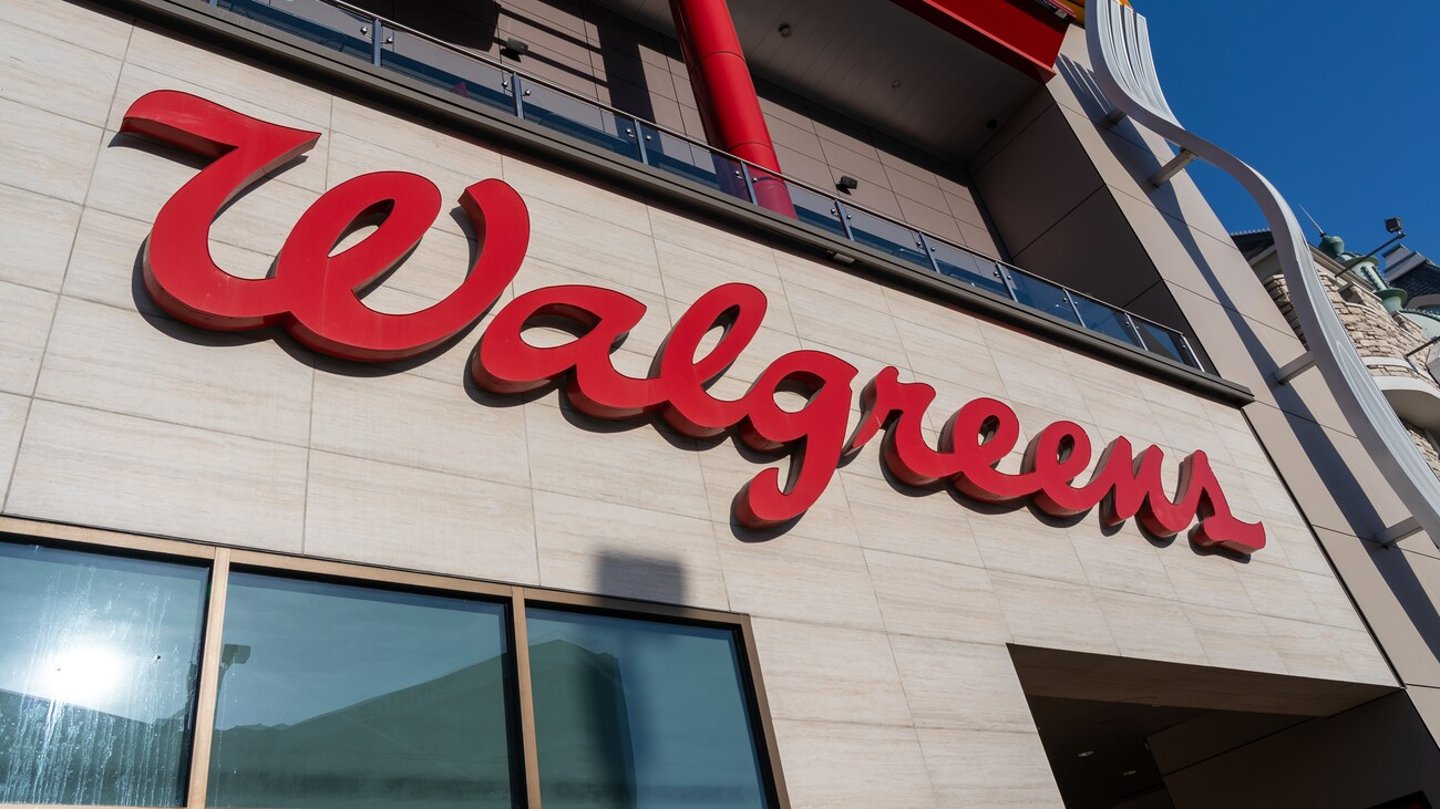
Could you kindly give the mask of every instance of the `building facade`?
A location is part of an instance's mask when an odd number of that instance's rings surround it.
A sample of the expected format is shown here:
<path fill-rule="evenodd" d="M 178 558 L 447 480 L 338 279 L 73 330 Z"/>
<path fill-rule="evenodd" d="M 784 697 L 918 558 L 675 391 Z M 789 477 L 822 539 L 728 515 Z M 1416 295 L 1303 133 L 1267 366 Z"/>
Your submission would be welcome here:
<path fill-rule="evenodd" d="M 1440 428 L 1440 386 L 1430 370 L 1435 336 L 1440 335 L 1440 320 L 1427 310 L 1409 302 L 1410 291 L 1389 284 L 1390 267 L 1382 273 L 1375 258 L 1346 252 L 1342 238 L 1326 234 L 1314 252 L 1317 264 L 1326 270 L 1322 278 L 1331 306 L 1337 311 L 1376 382 L 1400 417 L 1412 441 L 1431 468 L 1440 474 L 1440 450 L 1435 431 Z M 1295 325 L 1292 301 L 1274 257 L 1273 239 L 1268 232 L 1238 234 L 1235 239 L 1285 317 Z"/>
<path fill-rule="evenodd" d="M 0 494 L 0 804 L 136 806 L 1424 806 L 1440 798 L 1440 553 L 1423 533 L 1385 545 L 1373 537 L 1405 516 L 1318 377 L 1274 378 L 1304 347 L 1192 183 L 1148 184 L 1172 151 L 1153 134 L 1108 116 L 1070 4 L 859 2 L 841 15 L 829 3 L 533 0 L 476 4 L 17 0 L 0 7 L 10 33 L 0 85 Z"/>

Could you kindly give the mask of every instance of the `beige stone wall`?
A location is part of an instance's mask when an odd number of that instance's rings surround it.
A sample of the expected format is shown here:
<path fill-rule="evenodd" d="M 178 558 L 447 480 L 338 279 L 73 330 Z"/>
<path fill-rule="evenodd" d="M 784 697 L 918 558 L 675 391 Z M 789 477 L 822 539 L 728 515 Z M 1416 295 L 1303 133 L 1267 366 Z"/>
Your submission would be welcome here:
<path fill-rule="evenodd" d="M 1370 364 L 1371 375 L 1382 377 L 1398 377 L 1416 380 L 1435 389 L 1440 397 L 1440 388 L 1429 374 L 1416 367 L 1427 362 L 1433 347 L 1406 359 L 1406 354 L 1423 345 L 1429 339 L 1419 327 L 1405 319 L 1392 316 L 1377 296 L 1360 285 L 1352 284 L 1342 294 L 1342 285 L 1333 274 L 1322 272 L 1320 278 L 1330 300 L 1361 356 L 1367 359 L 1389 359 L 1405 364 Z M 1285 280 L 1282 275 L 1274 275 L 1264 280 L 1265 287 L 1299 336 L 1301 331 L 1297 323 Z M 1435 472 L 1440 476 L 1440 451 L 1421 428 L 1405 423 L 1415 445 Z"/>
<path fill-rule="evenodd" d="M 342 95 L 59 0 L 17 0 L 0 5 L 9 56 L 0 75 L 0 348 L 0 493 L 5 514 L 217 543 L 750 613 L 794 806 L 1059 805 L 1058 793 L 1005 645 L 1011 643 L 1335 680 L 1388 684 L 1394 680 L 1242 412 L 821 262 L 786 252 L 453 133 L 436 131 Z M 412 170 L 435 181 L 450 201 L 477 178 L 504 177 L 527 200 L 533 224 L 530 254 L 505 298 L 542 285 L 591 282 L 644 300 L 650 313 L 618 356 L 623 369 L 640 374 L 671 323 L 703 292 L 727 280 L 753 283 L 770 297 L 766 327 L 720 389 L 736 392 L 778 354 L 804 346 L 839 354 L 868 376 L 887 364 L 941 392 L 931 429 L 964 400 L 986 394 L 1012 403 L 1029 431 L 1059 418 L 1080 422 L 1101 442 L 1121 434 L 1163 447 L 1171 460 L 1203 447 L 1239 515 L 1267 523 L 1270 545 L 1247 563 L 1144 537 L 1133 522 L 1107 530 L 1092 513 L 1071 525 L 1045 524 L 1027 510 L 974 509 L 941 492 L 911 491 L 885 480 L 874 446 L 841 470 L 820 503 L 789 532 L 766 540 L 731 527 L 730 498 L 763 464 L 745 458 L 730 440 L 700 444 L 649 422 L 620 430 L 570 413 L 553 392 L 525 404 L 466 392 L 465 366 L 476 332 L 420 364 L 372 369 L 317 357 L 274 333 L 222 335 L 185 327 L 160 314 L 135 282 L 136 260 L 158 209 L 196 169 L 171 153 L 117 136 L 116 127 L 131 101 L 154 88 L 188 90 L 258 117 L 323 133 L 315 151 L 227 209 L 211 233 L 214 257 L 238 275 L 261 276 L 291 225 L 322 191 L 362 172 Z M 393 312 L 420 309 L 454 289 L 472 246 L 451 218 L 442 215 L 412 258 L 368 301 Z"/>

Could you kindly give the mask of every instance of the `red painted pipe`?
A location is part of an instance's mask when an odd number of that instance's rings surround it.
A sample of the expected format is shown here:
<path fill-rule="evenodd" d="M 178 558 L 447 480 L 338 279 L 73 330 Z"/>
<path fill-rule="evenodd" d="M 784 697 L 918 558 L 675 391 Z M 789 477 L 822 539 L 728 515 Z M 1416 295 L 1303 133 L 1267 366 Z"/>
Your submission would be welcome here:
<path fill-rule="evenodd" d="M 752 172 L 757 203 L 769 209 L 794 218 L 795 212 L 783 181 L 766 172 L 780 173 L 780 167 L 726 0 L 670 0 L 677 33 L 707 137 L 711 145 L 736 155 L 758 166 Z"/>

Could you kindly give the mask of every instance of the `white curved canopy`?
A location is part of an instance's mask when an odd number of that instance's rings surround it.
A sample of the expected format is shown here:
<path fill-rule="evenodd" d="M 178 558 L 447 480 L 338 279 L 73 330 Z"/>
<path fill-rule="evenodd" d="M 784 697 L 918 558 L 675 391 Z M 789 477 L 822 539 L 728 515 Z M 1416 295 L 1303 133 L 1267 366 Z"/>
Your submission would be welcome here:
<path fill-rule="evenodd" d="M 1277 253 L 1303 334 L 1321 372 L 1353 430 L 1421 529 L 1440 547 L 1440 483 L 1364 365 L 1321 285 L 1310 249 L 1296 216 L 1276 188 L 1259 172 L 1221 148 L 1183 128 L 1169 107 L 1156 76 L 1146 21 L 1134 9 L 1115 0 L 1097 0 L 1087 16 L 1087 47 L 1098 84 L 1115 107 L 1176 145 L 1227 172 L 1243 186 L 1258 203 L 1275 238 Z"/>

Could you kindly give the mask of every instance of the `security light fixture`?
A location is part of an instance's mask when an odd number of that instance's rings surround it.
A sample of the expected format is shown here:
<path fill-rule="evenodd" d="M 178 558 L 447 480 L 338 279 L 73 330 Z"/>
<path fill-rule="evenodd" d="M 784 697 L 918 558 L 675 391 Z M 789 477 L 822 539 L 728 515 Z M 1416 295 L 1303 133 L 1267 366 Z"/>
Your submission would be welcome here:
<path fill-rule="evenodd" d="M 848 175 L 842 175 L 836 183 L 836 188 L 842 192 L 848 194 L 858 188 L 858 180 Z"/>
<path fill-rule="evenodd" d="M 1391 238 L 1379 246 L 1358 258 L 1351 259 L 1345 263 L 1349 267 L 1372 258 L 1393 245 L 1398 243 L 1407 236 L 1403 229 L 1403 221 L 1398 217 L 1390 217 L 1385 219 L 1385 227 L 1388 233 L 1393 234 Z"/>
<path fill-rule="evenodd" d="M 530 48 L 528 43 L 518 38 L 511 37 L 504 40 L 502 48 L 502 54 L 517 59 L 527 54 Z"/>

